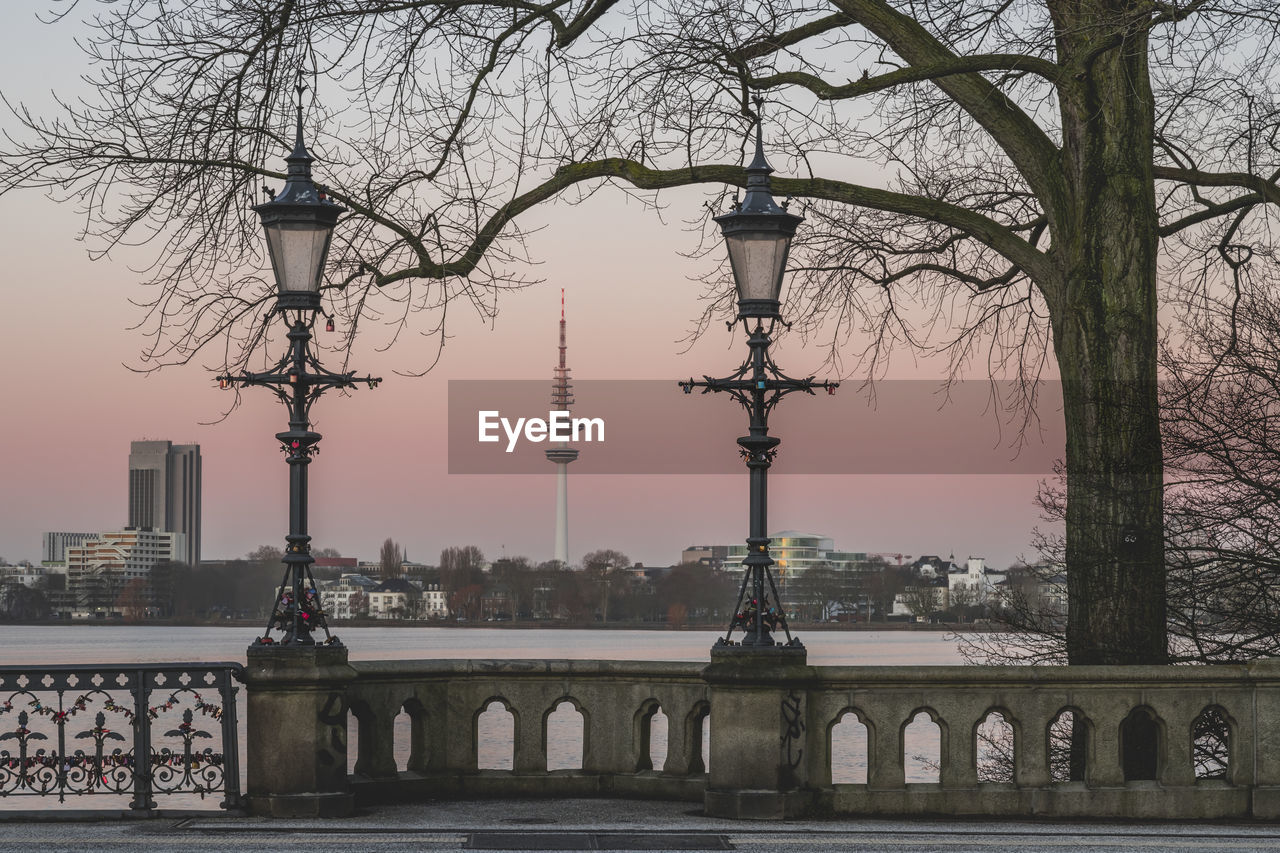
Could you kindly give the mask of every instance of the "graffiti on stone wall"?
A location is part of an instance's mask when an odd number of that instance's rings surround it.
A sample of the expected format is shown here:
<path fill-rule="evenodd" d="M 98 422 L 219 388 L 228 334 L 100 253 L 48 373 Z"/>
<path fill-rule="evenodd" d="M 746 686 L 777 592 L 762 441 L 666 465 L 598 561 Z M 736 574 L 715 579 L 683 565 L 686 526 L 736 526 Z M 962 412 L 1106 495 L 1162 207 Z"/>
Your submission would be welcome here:
<path fill-rule="evenodd" d="M 781 738 L 783 750 L 789 767 L 794 769 L 799 765 L 803 755 L 803 744 L 805 729 L 802 711 L 802 698 L 792 689 L 782 701 L 781 708 L 783 721 L 785 728 Z"/>

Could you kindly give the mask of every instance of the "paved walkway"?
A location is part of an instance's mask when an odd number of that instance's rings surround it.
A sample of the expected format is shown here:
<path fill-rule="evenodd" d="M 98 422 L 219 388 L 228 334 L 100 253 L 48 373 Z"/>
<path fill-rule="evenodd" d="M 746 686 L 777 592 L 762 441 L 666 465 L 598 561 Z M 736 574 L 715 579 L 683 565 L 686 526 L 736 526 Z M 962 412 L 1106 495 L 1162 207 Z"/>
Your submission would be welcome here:
<path fill-rule="evenodd" d="M 862 853 L 976 853 L 1084 851 L 1197 851 L 1280 851 L 1280 826 L 1252 824 L 1059 823 L 925 820 L 858 820 L 745 822 L 706 818 L 694 803 L 594 800 L 515 800 L 457 801 L 379 808 L 350 819 L 311 822 L 219 817 L 167 817 L 144 821 L 100 820 L 69 822 L 0 822 L 0 851 L 83 852 L 87 850 L 191 853 L 195 851 L 274 851 L 278 853 L 396 853 L 406 851 L 505 850 L 734 850 L 788 853 L 855 851 Z"/>

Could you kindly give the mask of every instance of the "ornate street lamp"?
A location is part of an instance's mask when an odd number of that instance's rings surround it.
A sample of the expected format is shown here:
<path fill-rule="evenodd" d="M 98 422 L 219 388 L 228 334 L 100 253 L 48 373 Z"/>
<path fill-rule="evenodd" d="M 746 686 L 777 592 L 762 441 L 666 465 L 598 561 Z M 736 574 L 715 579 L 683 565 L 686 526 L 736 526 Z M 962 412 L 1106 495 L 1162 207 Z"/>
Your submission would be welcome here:
<path fill-rule="evenodd" d="M 330 634 L 311 569 L 313 563 L 307 519 L 307 469 L 322 437 L 310 429 L 309 412 L 312 404 L 329 388 L 353 388 L 358 381 L 374 388 L 382 379 L 370 376 L 356 378 L 354 373 L 337 373 L 324 369 L 311 351 L 311 329 L 321 306 L 320 286 L 332 234 L 338 218 L 346 209 L 327 198 L 326 192 L 311 181 L 312 159 L 303 141 L 301 96 L 304 89 L 299 84 L 296 135 L 293 151 L 285 158 L 288 168 L 285 186 L 268 201 L 253 208 L 262 220 L 277 288 L 275 311 L 288 323 L 289 349 L 276 365 L 266 372 L 218 376 L 221 388 L 259 386 L 272 390 L 289 410 L 289 430 L 275 434 L 290 467 L 290 520 L 284 557 L 284 573 L 267 627 L 254 645 L 315 646 L 314 632 L 323 630 L 326 645 L 342 646 L 337 637 Z M 278 642 L 270 636 L 274 628 L 284 633 Z"/>
<path fill-rule="evenodd" d="M 736 439 L 750 474 L 750 517 L 744 577 L 726 636 L 718 638 L 712 653 L 768 651 L 779 654 L 804 654 L 803 643 L 791 635 L 772 573 L 767 530 L 767 474 L 781 440 L 768 434 L 768 414 L 786 394 L 799 391 L 811 394 L 820 387 L 833 394 L 839 383 L 789 378 L 776 367 L 768 352 L 775 323 L 780 322 L 780 292 L 791 242 L 801 218 L 775 203 L 768 178 L 772 170 L 764 157 L 760 121 L 757 116 L 755 157 L 746 169 L 748 177 L 746 195 L 732 212 L 714 218 L 725 237 L 737 293 L 738 317 L 748 334 L 749 357 L 730 377 L 679 382 L 686 394 L 700 387 L 703 393 L 725 391 L 744 406 L 749 416 L 749 435 Z M 775 640 L 773 632 L 781 628 L 787 642 Z M 733 641 L 734 630 L 741 630 L 741 640 Z"/>

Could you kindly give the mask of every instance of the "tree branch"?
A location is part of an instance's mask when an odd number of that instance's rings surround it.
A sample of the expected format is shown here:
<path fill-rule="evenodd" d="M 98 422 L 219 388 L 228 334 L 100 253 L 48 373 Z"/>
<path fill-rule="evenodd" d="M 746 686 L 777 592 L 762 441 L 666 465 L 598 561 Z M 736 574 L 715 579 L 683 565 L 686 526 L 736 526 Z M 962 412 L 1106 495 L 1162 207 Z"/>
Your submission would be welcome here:
<path fill-rule="evenodd" d="M 978 122 L 1004 151 L 1044 205 L 1051 221 L 1056 220 L 1065 195 L 1065 183 L 1058 169 L 1060 159 L 1058 147 L 1039 126 L 997 87 L 977 73 L 970 72 L 944 77 L 933 82 Z M 832 0 L 833 4 L 857 23 L 867 28 L 913 67 L 928 67 L 954 63 L 958 59 L 952 51 L 915 20 L 891 8 L 885 0 Z M 1049 65 L 1044 59 L 1035 61 Z"/>
<path fill-rule="evenodd" d="M 602 178 L 618 178 L 641 190 L 658 190 L 704 183 L 718 183 L 746 187 L 747 177 L 744 167 L 715 165 L 665 170 L 651 169 L 636 161 L 619 158 L 564 165 L 546 182 L 504 204 L 490 217 L 458 259 L 445 263 L 426 263 L 380 277 L 379 285 L 410 277 L 440 278 L 471 273 L 488 246 L 517 215 L 579 183 Z M 973 211 L 941 201 L 823 178 L 774 178 L 773 187 L 776 192 L 887 211 L 942 223 L 965 233 L 998 252 L 1037 282 L 1046 283 L 1053 274 L 1047 257 L 1005 225 Z"/>
<path fill-rule="evenodd" d="M 728 58 L 735 63 L 743 63 L 769 55 L 785 48 L 799 43 L 813 36 L 846 26 L 855 22 L 848 16 L 840 12 L 832 15 L 813 21 L 769 38 L 743 46 L 729 53 Z"/>
<path fill-rule="evenodd" d="M 782 72 L 758 78 L 747 78 L 752 88 L 763 89 L 794 85 L 805 88 L 822 100 L 836 100 L 852 98 L 907 84 L 940 79 L 955 75 L 998 70 L 1035 73 L 1054 83 L 1063 72 L 1056 64 L 1037 58 L 1018 54 L 992 54 L 958 57 L 929 65 L 914 65 L 885 74 L 867 77 L 841 85 L 833 85 L 810 73 L 799 71 Z"/>
<path fill-rule="evenodd" d="M 1270 181 L 1255 175 L 1239 172 L 1214 173 L 1188 168 L 1155 165 L 1153 169 L 1153 176 L 1158 180 L 1170 180 L 1198 186 L 1213 186 L 1241 188 L 1250 190 L 1269 202 L 1280 204 L 1280 188 L 1275 181 Z"/>

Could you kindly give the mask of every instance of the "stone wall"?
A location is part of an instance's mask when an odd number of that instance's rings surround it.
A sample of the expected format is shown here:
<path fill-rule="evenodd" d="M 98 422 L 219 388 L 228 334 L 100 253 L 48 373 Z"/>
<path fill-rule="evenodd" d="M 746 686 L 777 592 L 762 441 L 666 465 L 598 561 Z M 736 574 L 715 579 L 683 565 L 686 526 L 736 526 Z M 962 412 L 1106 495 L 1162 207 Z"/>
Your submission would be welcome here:
<path fill-rule="evenodd" d="M 575 796 L 607 793 L 701 800 L 703 791 L 702 726 L 709 709 L 708 690 L 699 664 L 592 661 L 404 661 L 355 663 L 356 678 L 348 691 L 351 725 L 358 726 L 359 755 L 352 772 L 358 801 L 366 802 L 433 796 Z M 546 719 L 562 702 L 569 702 L 583 717 L 582 769 L 578 771 L 547 771 Z M 506 709 L 513 716 L 514 757 L 511 771 L 478 770 L 478 718 L 493 703 Z M 659 708 L 669 720 L 665 766 L 648 767 L 650 721 Z M 393 722 L 402 709 L 410 716 L 412 746 L 407 770 L 398 772 L 393 753 Z"/>
<path fill-rule="evenodd" d="M 733 654 L 707 664 L 597 661 L 399 661 L 350 663 L 350 680 L 336 679 L 331 661 L 325 688 L 308 692 L 304 704 L 332 717 L 334 691 L 341 688 L 348 726 L 358 731 L 358 755 L 345 777 L 311 771 L 305 780 L 346 778 L 342 792 L 359 804 L 443 797 L 612 795 L 700 800 L 712 815 L 773 819 L 800 814 L 952 815 L 1169 818 L 1280 818 L 1280 661 L 1237 666 L 1159 667 L 819 667 Z M 583 715 L 582 769 L 547 770 L 547 717 L 566 701 Z M 514 753 L 511 770 L 478 770 L 478 727 L 480 713 L 495 703 L 512 713 Z M 908 782 L 906 728 L 920 713 L 937 725 L 936 782 Z M 851 722 L 866 760 L 865 779 L 835 782 L 847 768 L 832 765 L 832 738 L 841 722 Z M 667 758 L 663 767 L 649 767 L 650 721 L 660 708 L 668 720 Z M 398 769 L 394 754 L 394 720 L 403 710 L 410 719 L 411 747 L 407 768 Z M 256 745 L 251 737 L 249 791 L 259 812 L 274 813 L 252 773 Z M 250 716 L 256 712 L 252 696 L 281 675 L 278 668 L 255 681 L 250 656 Z M 701 763 L 703 720 L 710 714 L 710 768 Z M 987 736 L 998 714 L 1004 736 Z M 317 729 L 332 747 L 334 733 L 321 724 Z"/>

